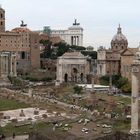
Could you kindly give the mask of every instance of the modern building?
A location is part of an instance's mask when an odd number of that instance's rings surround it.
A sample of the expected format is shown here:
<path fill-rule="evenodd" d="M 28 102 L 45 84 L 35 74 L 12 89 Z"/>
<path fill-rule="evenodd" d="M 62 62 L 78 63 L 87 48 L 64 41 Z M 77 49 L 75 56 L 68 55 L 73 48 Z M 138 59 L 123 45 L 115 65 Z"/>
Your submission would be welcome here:
<path fill-rule="evenodd" d="M 79 52 L 68 52 L 66 53 L 62 56 L 57 59 L 57 83 L 61 84 L 62 83 L 66 82 L 79 83 L 87 83 L 87 77 L 90 73 L 91 69 L 90 68 L 90 60 L 89 62 L 90 58 L 88 57 L 86 57 Z"/>

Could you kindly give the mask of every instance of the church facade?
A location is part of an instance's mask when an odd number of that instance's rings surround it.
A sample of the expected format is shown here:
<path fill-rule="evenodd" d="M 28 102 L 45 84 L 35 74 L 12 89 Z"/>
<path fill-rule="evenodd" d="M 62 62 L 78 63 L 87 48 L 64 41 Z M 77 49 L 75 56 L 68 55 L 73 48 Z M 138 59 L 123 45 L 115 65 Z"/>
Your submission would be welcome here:
<path fill-rule="evenodd" d="M 119 26 L 117 32 L 116 36 L 115 34 L 111 41 L 111 49 L 107 49 L 103 47 L 100 47 L 98 51 L 97 52 L 97 72 L 98 76 L 110 75 L 115 74 L 121 74 L 121 56 L 124 51 L 128 48 L 128 42 L 126 38 L 122 33 L 122 31 L 120 25 Z"/>

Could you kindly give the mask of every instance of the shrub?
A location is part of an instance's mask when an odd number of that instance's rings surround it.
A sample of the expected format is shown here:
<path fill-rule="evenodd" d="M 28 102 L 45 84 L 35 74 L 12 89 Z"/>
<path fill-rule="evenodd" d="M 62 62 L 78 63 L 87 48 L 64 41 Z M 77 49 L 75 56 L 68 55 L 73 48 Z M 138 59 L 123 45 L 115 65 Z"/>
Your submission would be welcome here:
<path fill-rule="evenodd" d="M 24 84 L 24 82 L 20 79 L 16 77 L 12 77 L 10 76 L 8 77 L 11 83 L 15 86 L 23 86 Z"/>
<path fill-rule="evenodd" d="M 74 89 L 74 93 L 79 94 L 81 94 L 83 89 L 83 88 L 78 86 L 74 86 L 73 89 Z"/>

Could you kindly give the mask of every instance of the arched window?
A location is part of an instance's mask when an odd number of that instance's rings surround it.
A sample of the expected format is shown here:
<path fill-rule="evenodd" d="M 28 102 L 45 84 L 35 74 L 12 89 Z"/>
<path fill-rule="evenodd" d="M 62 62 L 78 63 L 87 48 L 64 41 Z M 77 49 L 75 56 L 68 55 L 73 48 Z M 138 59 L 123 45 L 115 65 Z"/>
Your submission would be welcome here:
<path fill-rule="evenodd" d="M 25 51 L 21 52 L 21 59 L 25 59 L 25 52 L 23 52 Z"/>
<path fill-rule="evenodd" d="M 84 76 L 83 73 L 80 74 L 81 82 L 85 81 L 84 80 Z"/>
<path fill-rule="evenodd" d="M 1 14 L 1 18 L 3 18 L 3 14 Z"/>
<path fill-rule="evenodd" d="M 78 72 L 79 71 L 75 68 L 73 68 L 73 73 L 77 74 Z"/>

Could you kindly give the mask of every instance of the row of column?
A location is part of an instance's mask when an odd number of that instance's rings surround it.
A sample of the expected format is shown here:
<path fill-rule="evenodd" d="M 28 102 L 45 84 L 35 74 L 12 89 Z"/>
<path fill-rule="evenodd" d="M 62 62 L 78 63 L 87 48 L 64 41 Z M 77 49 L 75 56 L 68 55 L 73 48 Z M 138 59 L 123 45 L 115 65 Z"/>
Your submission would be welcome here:
<path fill-rule="evenodd" d="M 71 36 L 71 45 L 81 46 L 79 45 L 81 45 L 80 41 L 80 37 L 78 36 Z"/>
<path fill-rule="evenodd" d="M 5 53 L 1 53 L 0 56 L 0 76 L 3 77 L 10 75 L 11 76 L 17 76 L 17 72 L 16 68 L 17 70 L 16 65 L 16 54 L 8 53 L 9 52 Z"/>

